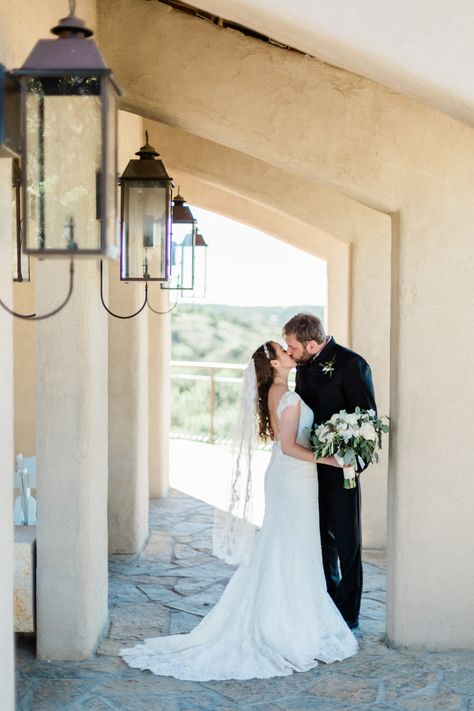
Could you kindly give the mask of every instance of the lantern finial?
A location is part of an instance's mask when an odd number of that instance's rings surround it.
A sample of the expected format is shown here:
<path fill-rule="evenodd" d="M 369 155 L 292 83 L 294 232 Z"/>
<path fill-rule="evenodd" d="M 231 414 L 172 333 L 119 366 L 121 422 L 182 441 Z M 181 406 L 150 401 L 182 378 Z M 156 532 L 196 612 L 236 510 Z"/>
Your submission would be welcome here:
<path fill-rule="evenodd" d="M 139 156 L 141 160 L 153 160 L 160 155 L 153 146 L 149 145 L 149 137 L 147 129 L 145 132 L 145 144 L 134 154 Z"/>
<path fill-rule="evenodd" d="M 93 36 L 93 31 L 86 27 L 85 22 L 77 17 L 76 17 L 75 12 L 76 4 L 75 0 L 69 0 L 69 5 L 70 13 L 66 18 L 62 18 L 56 26 L 51 29 L 51 32 L 56 35 L 61 39 L 73 37 L 86 38 Z"/>
<path fill-rule="evenodd" d="M 183 197 L 181 196 L 180 191 L 180 187 L 178 184 L 178 190 L 176 195 L 173 199 L 174 205 L 180 207 L 184 206 L 185 201 Z"/>

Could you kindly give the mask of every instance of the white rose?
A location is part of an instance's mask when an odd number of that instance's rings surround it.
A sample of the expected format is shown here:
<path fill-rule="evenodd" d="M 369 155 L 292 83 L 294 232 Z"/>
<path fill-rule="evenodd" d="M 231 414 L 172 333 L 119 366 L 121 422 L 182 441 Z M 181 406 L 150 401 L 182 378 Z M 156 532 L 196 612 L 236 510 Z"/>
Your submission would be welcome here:
<path fill-rule="evenodd" d="M 317 430 L 317 435 L 320 441 L 323 442 L 327 442 L 329 437 L 329 435 L 331 432 L 329 428 L 325 426 L 323 426 Z"/>
<path fill-rule="evenodd" d="M 350 414 L 346 415 L 345 420 L 349 425 L 353 426 L 357 426 L 358 424 L 358 415 L 354 414 Z"/>
<path fill-rule="evenodd" d="M 376 441 L 377 435 L 374 426 L 370 423 L 363 423 L 360 429 L 360 435 L 366 440 L 372 441 Z"/>

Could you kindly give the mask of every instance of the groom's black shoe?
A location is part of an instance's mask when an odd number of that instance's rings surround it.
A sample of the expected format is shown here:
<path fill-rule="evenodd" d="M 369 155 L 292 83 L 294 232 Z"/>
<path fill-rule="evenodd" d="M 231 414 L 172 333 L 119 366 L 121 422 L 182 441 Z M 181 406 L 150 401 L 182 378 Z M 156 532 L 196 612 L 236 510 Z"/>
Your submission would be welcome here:
<path fill-rule="evenodd" d="M 357 620 L 353 621 L 346 621 L 347 626 L 348 624 L 349 629 L 353 630 L 353 631 L 358 629 L 359 627 L 359 621 Z"/>

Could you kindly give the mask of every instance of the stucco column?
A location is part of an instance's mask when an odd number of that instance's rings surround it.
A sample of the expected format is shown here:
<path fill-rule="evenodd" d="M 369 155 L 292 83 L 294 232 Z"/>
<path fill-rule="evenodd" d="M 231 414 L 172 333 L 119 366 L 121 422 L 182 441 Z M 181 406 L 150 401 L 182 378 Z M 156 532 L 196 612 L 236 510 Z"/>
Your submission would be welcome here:
<path fill-rule="evenodd" d="M 36 451 L 36 328 L 30 322 L 20 319 L 14 319 L 13 327 L 14 347 L 14 400 L 15 406 L 14 435 L 15 454 L 21 453 L 25 456 L 34 456 Z M 34 313 L 36 308 L 35 301 L 35 271 L 36 259 L 30 259 L 30 282 L 14 283 L 13 288 L 14 309 L 21 313 Z"/>
<path fill-rule="evenodd" d="M 350 302 L 351 269 L 350 246 L 341 244 L 334 257 L 331 253 L 327 260 L 327 313 L 326 322 L 327 332 L 334 336 L 337 341 L 344 344 L 350 344 L 351 333 Z"/>
<path fill-rule="evenodd" d="M 437 201 L 426 200 L 401 211 L 400 222 L 394 220 L 392 326 L 392 376 L 391 399 L 392 429 L 390 453 L 387 606 L 387 633 L 391 644 L 403 647 L 420 647 L 432 650 L 474 649 L 474 633 L 472 622 L 474 571 L 472 544 L 474 533 L 472 506 L 474 491 L 471 424 L 474 407 L 474 382 L 470 363 L 474 346 L 474 301 L 472 283 L 474 264 L 472 182 L 461 175 L 452 177 L 448 188 L 444 180 Z M 472 174 L 472 161 L 465 173 Z M 431 253 L 436 257 L 429 260 L 424 256 Z"/>
<path fill-rule="evenodd" d="M 98 262 L 77 260 L 75 266 L 75 285 L 71 301 L 58 315 L 37 324 L 37 468 L 38 475 L 37 602 L 37 651 L 40 658 L 74 660 L 88 657 L 93 651 L 107 621 L 107 332 L 105 315 L 98 298 Z M 45 313 L 59 304 L 68 288 L 68 264 L 54 260 L 38 261 L 36 271 L 37 313 Z"/>
<path fill-rule="evenodd" d="M 171 313 L 156 314 L 150 311 L 149 316 L 149 470 L 150 478 L 149 482 L 150 498 L 156 498 L 167 495 L 169 488 L 169 443 L 171 420 L 171 381 L 170 377 L 171 343 Z M 153 289 L 150 300 L 154 309 L 164 312 L 169 311 L 169 293 L 174 298 L 175 293 L 157 288 Z"/>
<path fill-rule="evenodd" d="M 373 376 L 378 411 L 380 415 L 390 415 L 390 333 L 391 267 L 391 222 L 389 217 L 385 217 L 375 229 L 368 224 L 365 232 L 360 230 L 357 240 L 352 244 L 350 309 L 351 321 L 351 336 L 350 347 L 365 357 L 370 364 Z M 362 499 L 362 539 L 364 548 L 381 549 L 386 548 L 387 534 L 387 513 L 388 441 L 386 437 L 378 464 L 372 464 L 361 477 Z"/>
<path fill-rule="evenodd" d="M 108 505 L 109 531 L 109 552 L 130 554 L 140 551 L 148 534 L 148 335 L 147 306 L 144 311 L 136 317 L 126 320 L 109 317 L 109 501 Z M 109 263 L 109 308 L 119 315 L 132 314 L 143 301 L 144 287 L 143 283 L 119 282 L 119 263 Z"/>
<path fill-rule="evenodd" d="M 1 652 L 0 675 L 0 707 L 6 711 L 14 710 L 13 604 L 13 528 L 12 505 L 13 467 L 14 455 L 13 446 L 13 318 L 0 308 L 0 486 L 3 494 L 0 498 L 0 539 L 2 543 L 2 554 L 0 558 L 0 648 Z M 11 233 L 11 160 L 4 158 L 0 160 L 0 232 L 4 237 L 0 242 L 0 296 L 7 304 L 12 305 L 12 244 L 8 237 Z"/>

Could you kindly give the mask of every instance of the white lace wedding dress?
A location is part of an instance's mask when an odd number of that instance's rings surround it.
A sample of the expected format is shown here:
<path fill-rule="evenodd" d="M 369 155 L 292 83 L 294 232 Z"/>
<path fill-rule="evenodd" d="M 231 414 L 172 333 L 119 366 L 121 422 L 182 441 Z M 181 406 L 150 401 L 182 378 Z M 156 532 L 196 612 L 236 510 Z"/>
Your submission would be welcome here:
<path fill-rule="evenodd" d="M 289 675 L 294 671 L 305 671 L 317 666 L 317 660 L 328 663 L 342 660 L 357 653 L 357 642 L 327 593 L 320 546 L 317 473 L 314 464 L 301 461 L 283 454 L 279 443 L 275 441 L 265 480 L 265 514 L 262 527 L 256 538 L 249 564 L 240 566 L 231 579 L 218 603 L 191 633 L 144 640 L 143 644 L 120 650 L 120 655 L 131 667 L 150 670 L 155 674 L 196 681 L 233 679 L 264 678 Z M 279 418 L 285 407 L 302 402 L 297 442 L 309 448 L 306 429 L 312 425 L 313 413 L 295 393 L 287 392 L 280 401 L 277 414 Z"/>

